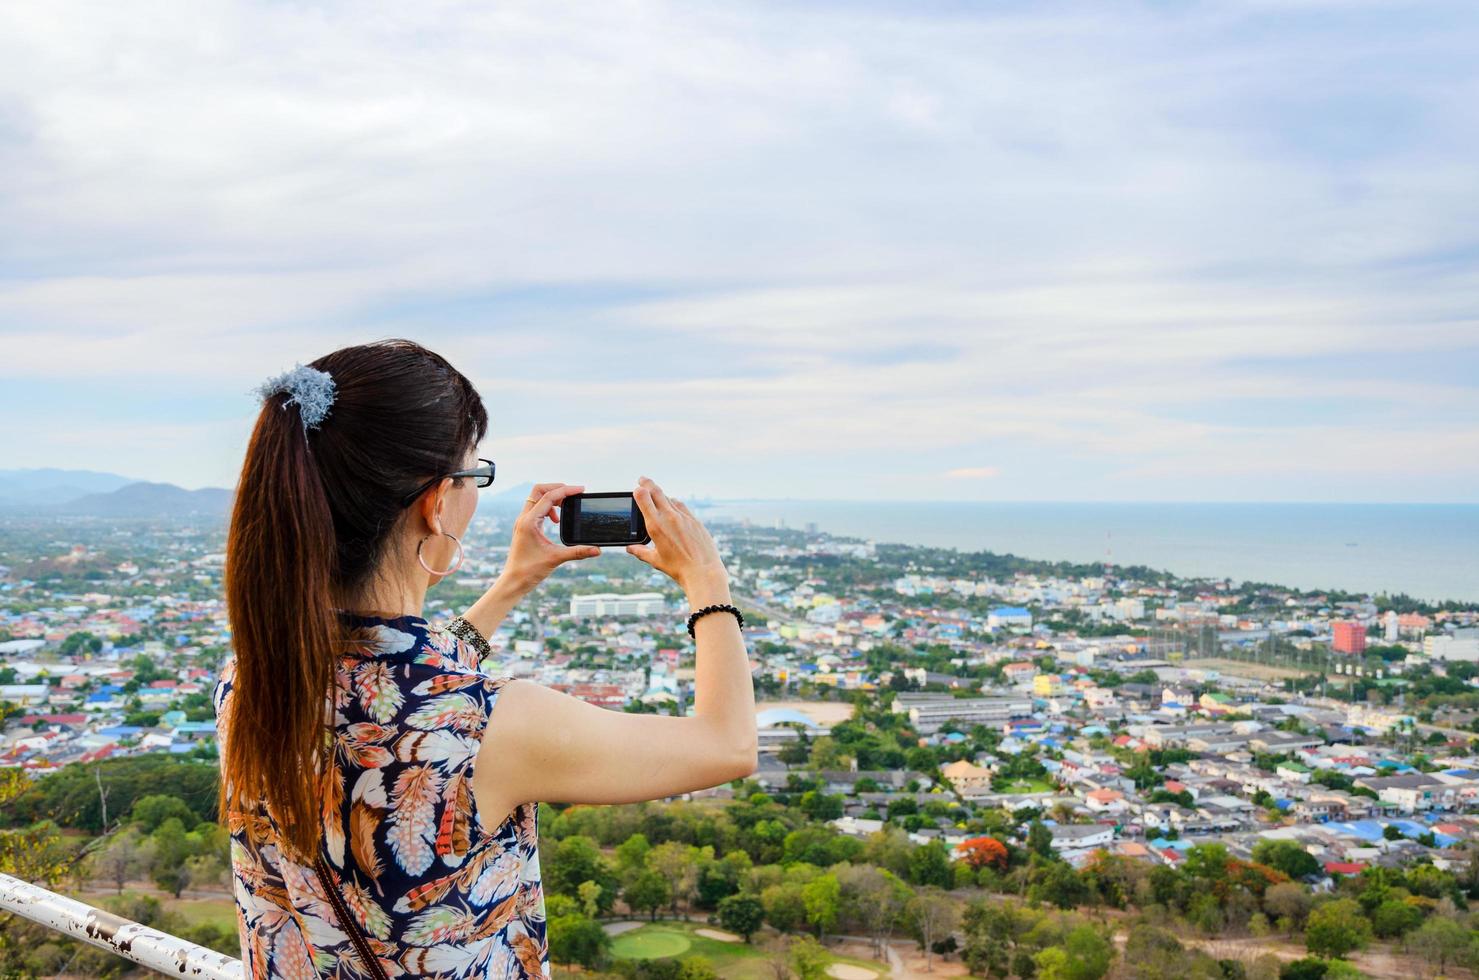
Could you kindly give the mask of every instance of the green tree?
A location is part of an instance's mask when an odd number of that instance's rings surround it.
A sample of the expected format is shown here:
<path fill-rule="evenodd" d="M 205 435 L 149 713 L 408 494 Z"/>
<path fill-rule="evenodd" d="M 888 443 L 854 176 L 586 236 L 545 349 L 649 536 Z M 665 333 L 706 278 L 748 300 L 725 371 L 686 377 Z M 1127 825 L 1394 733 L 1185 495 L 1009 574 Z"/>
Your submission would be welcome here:
<path fill-rule="evenodd" d="M 676 918 L 678 904 L 687 897 L 697 879 L 696 861 L 701 849 L 676 841 L 668 841 L 653 848 L 648 857 L 648 866 L 665 878 L 670 890 L 669 906 L 671 914 Z"/>
<path fill-rule="evenodd" d="M 214 821 L 216 797 L 219 787 L 219 772 L 217 764 L 186 760 L 166 753 L 149 753 L 112 758 L 96 763 L 68 765 L 27 785 L 0 810 L 0 826 L 22 826 L 41 819 L 51 819 L 61 826 L 84 829 L 95 835 L 103 834 L 103 805 L 98 783 L 103 783 L 111 832 L 120 814 L 129 814 L 136 801 L 165 786 L 195 814 Z"/>
<path fill-rule="evenodd" d="M 1441 974 L 1450 965 L 1461 961 L 1473 950 L 1474 934 L 1454 920 L 1444 916 L 1433 916 L 1412 934 L 1410 944 L 1428 963 L 1433 964 Z"/>
<path fill-rule="evenodd" d="M 1305 958 L 1286 963 L 1282 967 L 1279 974 L 1280 980 L 1322 980 L 1328 971 L 1328 964 L 1320 959 Z"/>
<path fill-rule="evenodd" d="M 651 869 L 644 868 L 632 875 L 621 896 L 633 912 L 649 911 L 651 919 L 655 921 L 657 911 L 670 901 L 670 889 L 667 881 L 662 875 Z"/>
<path fill-rule="evenodd" d="M 791 965 L 800 980 L 823 980 L 830 958 L 824 947 L 815 939 L 809 936 L 802 936 L 792 941 L 790 948 L 790 957 Z"/>
<path fill-rule="evenodd" d="M 615 848 L 618 866 L 624 870 L 636 869 L 644 866 L 647 855 L 651 848 L 648 838 L 640 833 L 633 833 Z"/>
<path fill-rule="evenodd" d="M 675 980 L 720 980 L 718 972 L 705 956 L 694 954 L 682 958 L 679 962 Z"/>
<path fill-rule="evenodd" d="M 1040 980 L 1098 980 L 1107 973 L 1114 954 L 1112 945 L 1091 926 L 1081 925 L 1069 932 L 1061 945 L 1047 947 L 1034 957 Z"/>
<path fill-rule="evenodd" d="M 1052 833 L 1040 820 L 1033 819 L 1029 827 L 1026 841 L 1027 849 L 1031 852 L 1045 858 L 1052 858 L 1056 856 L 1052 846 Z"/>
<path fill-rule="evenodd" d="M 63 640 L 59 647 L 59 653 L 65 657 L 72 657 L 84 652 L 91 653 L 101 652 L 103 639 L 87 631 L 78 631 L 70 634 Z M 151 662 L 144 658 L 151 668 L 155 665 Z M 156 679 L 150 676 L 149 680 Z"/>
<path fill-rule="evenodd" d="M 947 847 L 942 841 L 935 839 L 915 848 L 910 857 L 910 879 L 913 883 L 921 885 L 931 885 L 947 888 L 953 884 L 954 877 Z"/>
<path fill-rule="evenodd" d="M 1283 882 L 1269 887 L 1264 896 L 1264 907 L 1275 920 L 1287 919 L 1294 927 L 1302 926 L 1309 912 L 1311 897 L 1306 888 L 1293 882 Z"/>
<path fill-rule="evenodd" d="M 190 882 L 190 873 L 186 862 L 193 852 L 192 842 L 187 836 L 179 817 L 170 817 L 160 823 L 148 840 L 150 855 L 149 870 L 152 878 L 160 887 L 172 893 L 177 900 Z"/>
<path fill-rule="evenodd" d="M 1293 841 L 1262 839 L 1255 845 L 1252 854 L 1254 860 L 1279 870 L 1292 879 L 1298 879 L 1319 873 L 1320 863 L 1302 847 Z"/>
<path fill-rule="evenodd" d="M 548 849 L 549 865 L 544 874 L 549 888 L 553 891 L 573 896 L 578 895 L 581 882 L 594 881 L 602 890 L 598 897 L 603 912 L 608 911 L 617 891 L 617 876 L 591 837 L 578 834 L 564 838 L 555 847 Z"/>
<path fill-rule="evenodd" d="M 964 937 L 962 958 L 973 975 L 1004 978 L 1012 969 L 1013 949 L 1018 929 L 1019 912 L 1016 905 L 1009 903 L 997 905 L 983 899 L 968 902 L 962 912 L 961 927 Z M 1033 972 L 1036 968 L 1029 956 L 1023 962 Z"/>
<path fill-rule="evenodd" d="M 1065 862 L 1053 862 L 1043 866 L 1034 873 L 1036 879 L 1029 888 L 1029 897 L 1036 901 L 1046 902 L 1064 909 L 1072 909 L 1087 899 L 1089 891 L 1083 879 L 1073 867 Z"/>
<path fill-rule="evenodd" d="M 1424 919 L 1424 914 L 1422 908 L 1410 902 L 1395 898 L 1389 898 L 1381 903 L 1371 914 L 1372 927 L 1376 936 L 1383 938 L 1395 938 L 1421 925 Z"/>
<path fill-rule="evenodd" d="M 826 794 L 813 790 L 803 793 L 799 803 L 800 809 L 814 820 L 824 821 L 840 818 L 843 814 L 843 797 L 831 794 Z"/>
<path fill-rule="evenodd" d="M 1229 855 L 1224 845 L 1207 843 L 1195 845 L 1188 849 L 1182 869 L 1188 877 L 1209 881 L 1220 881 L 1226 877 Z"/>
<path fill-rule="evenodd" d="M 1125 964 L 1132 964 L 1133 976 L 1138 980 L 1224 980 L 1223 972 L 1214 960 L 1202 954 L 1189 953 L 1169 930 L 1146 924 L 1133 925 L 1127 938 L 1124 954 Z"/>
<path fill-rule="evenodd" d="M 586 880 L 577 887 L 577 894 L 584 914 L 593 919 L 597 917 L 600 907 L 599 900 L 603 890 L 601 885 L 591 880 Z"/>
<path fill-rule="evenodd" d="M 819 938 L 835 925 L 840 911 L 840 883 L 834 874 L 829 873 L 818 877 L 802 886 L 802 895 L 806 910 L 807 921 L 816 929 Z"/>
<path fill-rule="evenodd" d="M 784 933 L 794 931 L 807 922 L 807 908 L 803 893 L 803 886 L 795 882 L 784 882 L 768 886 L 761 891 L 761 900 L 764 910 L 765 919 L 771 926 Z"/>
<path fill-rule="evenodd" d="M 599 923 L 585 915 L 577 914 L 566 914 L 548 920 L 548 941 L 550 958 L 558 963 L 577 964 L 588 969 L 598 969 L 606 963 L 610 954 L 611 940 Z"/>
<path fill-rule="evenodd" d="M 1371 924 L 1365 917 L 1358 902 L 1351 899 L 1336 899 L 1316 907 L 1310 914 L 1306 927 L 1306 946 L 1311 953 L 1327 958 L 1341 958 L 1354 950 L 1365 948 L 1372 936 Z"/>
<path fill-rule="evenodd" d="M 764 916 L 764 908 L 762 902 L 752 895 L 736 894 L 723 899 L 719 904 L 718 911 L 720 922 L 724 927 L 743 936 L 746 943 L 751 942 L 751 937 L 761 926 Z"/>
<path fill-rule="evenodd" d="M 189 831 L 199 822 L 199 818 L 184 801 L 175 796 L 164 794 L 150 794 L 135 801 L 130 818 L 148 832 L 152 832 L 166 820 L 172 817 L 180 819 L 183 829 Z"/>

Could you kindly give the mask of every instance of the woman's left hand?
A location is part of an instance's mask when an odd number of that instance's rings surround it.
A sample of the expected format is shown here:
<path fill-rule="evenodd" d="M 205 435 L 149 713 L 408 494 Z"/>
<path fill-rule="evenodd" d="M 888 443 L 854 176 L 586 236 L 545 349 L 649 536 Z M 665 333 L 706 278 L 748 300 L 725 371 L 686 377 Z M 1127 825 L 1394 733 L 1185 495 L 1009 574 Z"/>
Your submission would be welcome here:
<path fill-rule="evenodd" d="M 594 546 L 563 546 L 545 534 L 544 523 L 546 518 L 559 522 L 558 504 L 567 496 L 583 492 L 583 486 L 558 483 L 535 484 L 514 525 L 507 559 L 500 576 L 520 593 L 532 590 L 560 565 L 567 561 L 600 556 L 601 548 Z"/>

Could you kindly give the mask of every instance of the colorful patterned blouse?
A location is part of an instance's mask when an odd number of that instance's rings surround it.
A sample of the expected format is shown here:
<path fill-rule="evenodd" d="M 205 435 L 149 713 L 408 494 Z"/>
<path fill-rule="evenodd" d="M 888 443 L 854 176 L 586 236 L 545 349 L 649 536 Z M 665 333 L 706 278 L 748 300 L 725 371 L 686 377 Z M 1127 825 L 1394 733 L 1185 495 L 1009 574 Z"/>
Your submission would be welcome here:
<path fill-rule="evenodd" d="M 508 678 L 494 678 L 478 670 L 487 642 L 462 618 L 439 627 L 418 616 L 377 617 L 339 611 L 351 638 L 337 665 L 333 707 L 334 771 L 323 794 L 323 855 L 388 977 L 503 979 L 550 976 L 544 903 L 537 848 L 536 803 L 520 803 L 498 827 L 484 827 L 470 788 L 478 748 L 497 694 Z M 256 814 L 234 813 L 229 817 L 233 879 L 245 975 L 250 978 L 353 978 L 368 977 L 311 865 L 298 865 L 279 852 L 276 821 L 259 804 Z M 235 660 L 229 657 L 213 695 L 218 721 L 218 741 L 226 739 Z"/>

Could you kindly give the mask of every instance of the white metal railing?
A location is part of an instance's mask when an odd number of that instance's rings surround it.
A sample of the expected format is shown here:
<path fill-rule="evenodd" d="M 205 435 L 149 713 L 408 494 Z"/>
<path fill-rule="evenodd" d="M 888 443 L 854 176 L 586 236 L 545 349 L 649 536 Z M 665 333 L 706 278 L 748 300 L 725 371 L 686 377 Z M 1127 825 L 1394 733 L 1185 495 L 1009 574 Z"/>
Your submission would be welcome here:
<path fill-rule="evenodd" d="M 148 927 L 0 872 L 0 910 L 11 912 L 61 933 L 90 943 L 139 964 L 172 976 L 202 978 L 209 980 L 243 980 L 243 968 L 240 960 Z"/>

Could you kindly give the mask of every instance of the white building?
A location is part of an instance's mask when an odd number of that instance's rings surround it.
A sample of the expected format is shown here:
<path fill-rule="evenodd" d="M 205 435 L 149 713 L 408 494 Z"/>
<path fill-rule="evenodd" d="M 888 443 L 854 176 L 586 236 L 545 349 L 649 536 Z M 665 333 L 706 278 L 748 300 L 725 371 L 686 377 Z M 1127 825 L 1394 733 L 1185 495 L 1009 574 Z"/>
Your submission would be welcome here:
<path fill-rule="evenodd" d="M 1109 846 L 1114 838 L 1112 825 L 1102 824 L 1076 825 L 1060 825 L 1051 826 L 1052 839 L 1051 844 L 1054 849 L 1060 852 L 1082 850 Z"/>
<path fill-rule="evenodd" d="M 1422 652 L 1431 659 L 1450 661 L 1479 661 L 1479 628 L 1457 630 L 1451 634 L 1435 634 L 1424 637 Z"/>
<path fill-rule="evenodd" d="M 1005 627 L 1010 628 L 1014 627 L 1030 629 L 1032 625 L 1032 616 L 1028 608 L 1004 606 L 993 609 L 988 612 L 987 622 L 988 628 L 995 629 Z"/>
<path fill-rule="evenodd" d="M 607 593 L 572 596 L 570 606 L 570 615 L 574 617 L 589 617 L 650 616 L 662 614 L 666 611 L 666 603 L 659 592 L 625 594 Z"/>

